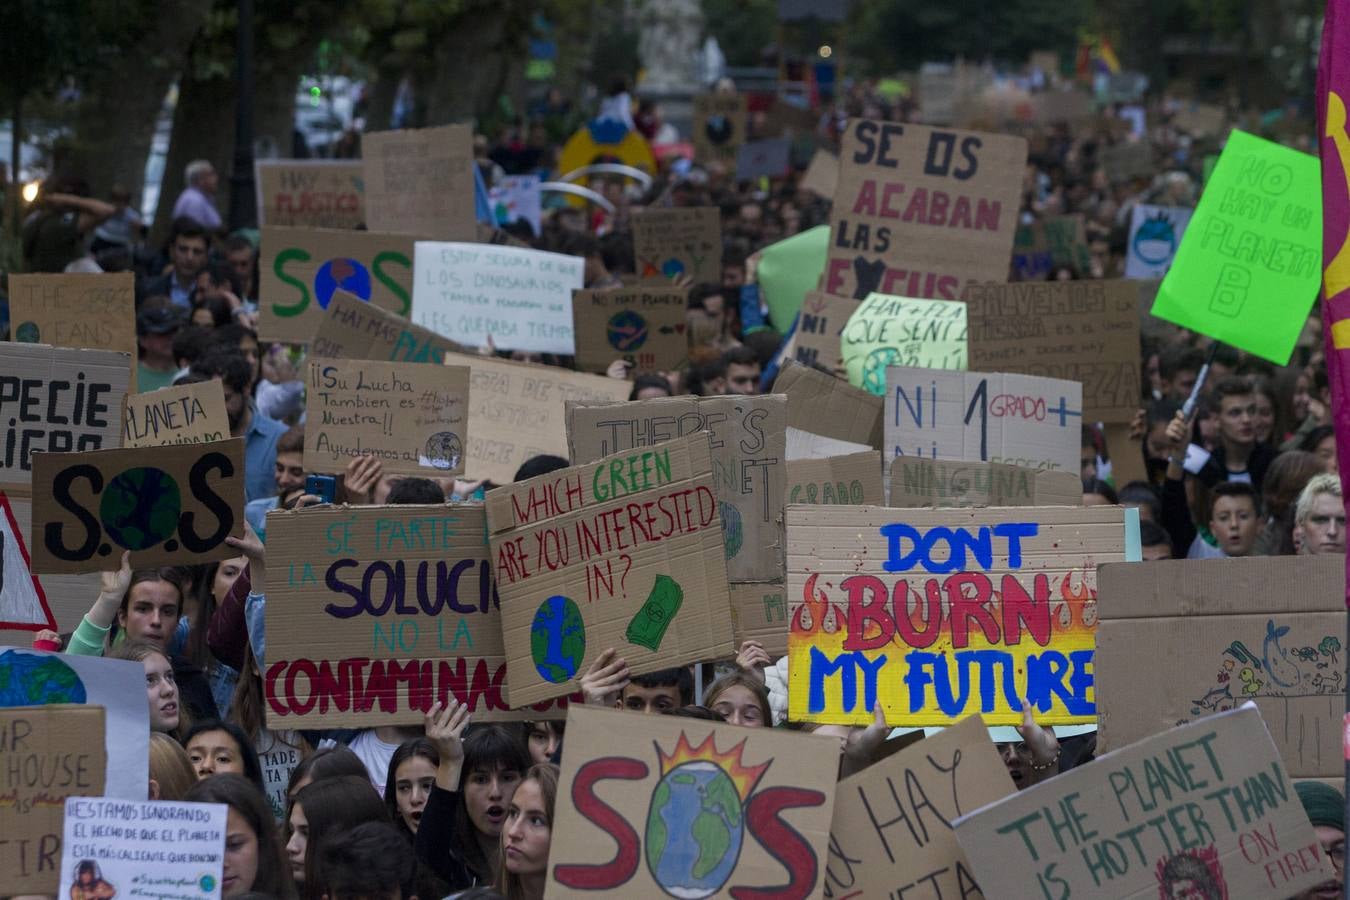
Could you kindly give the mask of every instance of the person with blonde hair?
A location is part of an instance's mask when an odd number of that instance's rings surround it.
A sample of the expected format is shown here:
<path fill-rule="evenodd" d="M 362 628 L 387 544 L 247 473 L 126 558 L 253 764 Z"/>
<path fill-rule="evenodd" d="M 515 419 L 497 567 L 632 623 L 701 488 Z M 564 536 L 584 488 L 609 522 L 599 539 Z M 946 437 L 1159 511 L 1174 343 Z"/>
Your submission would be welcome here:
<path fill-rule="evenodd" d="M 199 779 L 185 750 L 175 739 L 162 732 L 152 732 L 150 736 L 149 753 L 149 790 L 148 799 L 159 801 L 181 801 Z"/>
<path fill-rule="evenodd" d="M 1294 542 L 1300 555 L 1309 555 L 1325 553 L 1344 553 L 1346 542 L 1346 516 L 1343 502 L 1341 483 L 1337 474 L 1325 473 L 1314 476 L 1307 484 L 1300 495 L 1295 506 Z"/>

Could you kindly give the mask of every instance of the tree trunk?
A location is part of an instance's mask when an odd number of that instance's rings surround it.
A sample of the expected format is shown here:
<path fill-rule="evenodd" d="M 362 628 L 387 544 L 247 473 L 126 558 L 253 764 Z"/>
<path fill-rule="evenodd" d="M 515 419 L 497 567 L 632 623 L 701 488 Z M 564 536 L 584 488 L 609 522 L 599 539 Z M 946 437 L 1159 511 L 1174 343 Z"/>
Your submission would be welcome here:
<path fill-rule="evenodd" d="M 505 0 L 490 9 L 481 9 L 471 16 L 462 16 L 458 26 L 435 48 L 434 69 L 425 83 L 426 125 L 431 126 L 467 120 L 491 110 L 508 78 L 512 66 L 523 66 L 524 53 L 521 48 L 505 45 L 513 39 L 511 21 L 524 7 L 513 0 Z"/>

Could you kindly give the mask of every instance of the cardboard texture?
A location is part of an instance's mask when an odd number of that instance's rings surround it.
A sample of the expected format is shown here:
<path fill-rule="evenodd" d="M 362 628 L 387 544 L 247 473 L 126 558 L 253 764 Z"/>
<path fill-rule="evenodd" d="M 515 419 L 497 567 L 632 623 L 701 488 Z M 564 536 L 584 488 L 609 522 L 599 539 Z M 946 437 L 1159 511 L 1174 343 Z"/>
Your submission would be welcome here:
<path fill-rule="evenodd" d="M 956 835 L 977 878 L 1006 898 L 1081 897 L 1120 900 L 1148 897 L 1217 897 L 1229 900 L 1268 900 L 1292 896 L 1332 878 L 1332 870 L 1257 709 L 1250 705 L 1165 732 L 1112 753 L 956 820 Z"/>
<path fill-rule="evenodd" d="M 201 444 L 230 439 L 230 429 L 222 384 L 217 378 L 206 382 L 165 388 L 152 392 L 128 396 L 124 410 L 123 447 L 136 448 L 183 444 Z"/>
<path fill-rule="evenodd" d="M 1021 507 L 1082 506 L 1082 484 L 1077 472 L 1040 470 L 996 463 L 966 462 L 906 456 L 895 458 L 890 467 L 889 507 L 900 508 Z"/>
<path fill-rule="evenodd" d="M 739 648 L 747 640 L 757 640 L 772 658 L 776 659 L 786 655 L 788 638 L 788 609 L 785 584 L 781 582 L 742 583 L 730 584 L 729 591 L 735 648 Z"/>
<path fill-rule="evenodd" d="M 1159 279 L 1165 276 L 1173 261 L 1193 212 L 1190 208 L 1136 204 L 1133 208 L 1127 246 L 1125 277 L 1133 279 Z"/>
<path fill-rule="evenodd" d="M 262 339 L 295 343 L 309 343 L 324 317 L 324 311 L 340 290 L 385 310 L 407 318 L 411 311 L 414 246 L 417 236 L 366 231 L 267 227 L 261 230 L 259 269 L 260 273 L 259 334 Z"/>
<path fill-rule="evenodd" d="M 308 352 L 312 358 L 365 359 L 390 362 L 443 363 L 445 353 L 464 353 L 470 349 L 344 292 L 335 291 L 319 323 Z"/>
<path fill-rule="evenodd" d="M 503 637 L 507 658 L 507 701 L 515 708 L 572 692 L 596 658 L 613 646 L 634 674 L 734 655 L 724 553 L 708 433 L 701 432 L 685 438 L 610 455 L 596 463 L 562 470 L 492 491 L 485 496 L 494 580 L 501 599 Z"/>
<path fill-rule="evenodd" d="M 308 472 L 342 472 L 352 459 L 369 454 L 381 459 L 386 475 L 415 475 L 425 477 L 447 477 L 464 473 L 471 377 L 467 367 L 411 363 L 396 363 L 361 360 L 310 361 L 306 397 L 305 467 Z"/>
<path fill-rule="evenodd" d="M 831 862 L 826 875 L 826 896 L 864 898 L 924 897 L 997 896 L 995 883 L 985 893 L 979 890 L 951 825 L 958 817 L 1015 793 L 1015 787 L 980 717 L 972 715 L 951 728 L 916 743 L 838 783 L 831 833 Z"/>
<path fill-rule="evenodd" d="M 882 702 L 892 727 L 948 725 L 966 715 L 980 712 L 991 725 L 1021 724 L 1023 700 L 1033 703 L 1040 724 L 1092 723 L 1096 713 L 1091 675 L 1097 611 L 1095 566 L 1126 558 L 1126 511 L 1119 507 L 901 510 L 878 507 L 788 506 L 787 588 L 791 606 L 789 641 L 789 719 L 846 724 L 870 724 L 872 702 Z"/>
<path fill-rule="evenodd" d="M 1141 567 L 1105 566 L 1099 571 L 1101 604 L 1096 664 L 1099 716 L 1099 746 L 1114 750 L 1165 729 L 1254 699 L 1268 723 L 1286 768 L 1294 778 L 1342 778 L 1345 772 L 1338 723 L 1345 708 L 1345 656 L 1344 557 L 1318 556 L 1165 561 Z"/>
<path fill-rule="evenodd" d="M 363 172 L 365 183 L 366 224 L 371 231 L 411 234 L 442 241 L 472 241 L 476 239 L 475 195 L 471 125 L 453 124 L 431 128 L 396 131 L 367 132 L 362 136 Z"/>
<path fill-rule="evenodd" d="M 616 453 L 649 446 L 704 430 L 712 432 L 713 483 L 725 532 L 726 569 L 732 582 L 771 581 L 781 578 L 783 562 L 782 510 L 784 505 L 786 470 L 785 422 L 787 402 L 780 394 L 755 396 L 677 397 L 599 405 L 568 402 L 566 414 L 569 455 L 574 464 L 591 462 Z"/>
<path fill-rule="evenodd" d="M 38 343 L 73 349 L 89 348 L 127 353 L 133 362 L 138 352 L 135 325 L 134 274 L 125 272 L 98 274 L 10 274 L 8 283 L 10 332 L 14 341 L 22 343 Z"/>
<path fill-rule="evenodd" d="M 793 348 L 788 357 L 806 366 L 819 367 L 842 379 L 847 377 L 841 350 L 841 332 L 862 301 L 834 296 L 815 291 L 806 293 L 793 339 Z"/>
<path fill-rule="evenodd" d="M 572 304 L 572 293 L 583 288 L 583 261 L 580 257 L 495 245 L 419 241 L 415 244 L 413 322 L 444 336 L 474 347 L 488 346 L 490 340 L 498 349 L 570 355 L 575 352 Z"/>
<path fill-rule="evenodd" d="M 632 372 L 675 371 L 688 360 L 689 340 L 686 319 L 689 290 L 664 282 L 649 282 L 610 290 L 584 290 L 574 293 L 572 303 L 576 344 L 576 365 L 582 370 L 603 374 L 617 358 L 630 362 Z"/>
<path fill-rule="evenodd" d="M 501 615 L 493 587 L 484 508 L 480 503 L 425 506 L 328 507 L 270 512 L 267 520 L 268 553 L 287 561 L 269 584 L 267 666 L 265 683 L 268 725 L 271 729 L 353 727 L 420 723 L 431 704 L 451 697 L 469 706 L 476 722 L 560 716 L 566 699 L 513 713 L 506 704 L 506 658 L 502 640 Z"/>
<path fill-rule="evenodd" d="M 1013 374 L 983 374 L 894 367 L 887 369 L 887 385 L 884 458 L 910 456 L 1005 463 L 1038 468 L 1079 472 L 1083 389 L 1080 382 Z"/>
<path fill-rule="evenodd" d="M 752 896 L 817 897 L 829 858 L 829 829 L 834 807 L 837 739 L 765 728 L 746 728 L 674 716 L 637 716 L 621 711 L 576 706 L 569 709 L 567 748 L 558 787 L 545 895 L 550 898 L 748 897 Z"/>
<path fill-rule="evenodd" d="M 521 464 L 539 454 L 569 457 L 565 409 L 565 401 L 598 402 L 626 402 L 632 386 L 628 381 L 488 357 L 446 353 L 443 363 L 470 368 L 469 436 L 464 473 L 469 479 L 488 479 L 497 484 L 510 484 Z"/>
<path fill-rule="evenodd" d="M 34 573 L 80 573 L 116 569 L 122 550 L 130 550 L 132 569 L 166 565 L 195 565 L 240 555 L 224 541 L 227 536 L 244 536 L 244 442 L 243 438 L 207 443 L 159 447 L 150 455 L 143 449 L 34 454 L 34 501 L 30 548 Z"/>
<path fill-rule="evenodd" d="M 1123 141 L 1118 143 L 1099 148 L 1098 155 L 1101 165 L 1110 181 L 1114 184 L 1141 178 L 1151 178 L 1155 171 L 1152 146 L 1148 141 Z"/>
<path fill-rule="evenodd" d="M 787 504 L 834 505 L 884 505 L 885 499 L 882 481 L 880 452 L 868 451 L 855 454 L 817 459 L 789 459 L 787 466 Z"/>
<path fill-rule="evenodd" d="M 1069 267 L 1085 278 L 1091 269 L 1090 247 L 1087 241 L 1085 221 L 1083 214 L 1044 217 L 1030 224 L 1018 226 L 1015 233 L 1012 260 L 1015 281 L 1045 281 L 1056 268 Z"/>
<path fill-rule="evenodd" d="M 791 142 L 788 138 L 772 138 L 748 142 L 737 148 L 735 170 L 737 179 L 742 181 L 784 177 L 789 173 Z"/>
<path fill-rule="evenodd" d="M 366 221 L 365 209 L 363 164 L 361 160 L 255 160 L 258 226 L 354 229 Z"/>
<path fill-rule="evenodd" d="M 879 397 L 886 393 L 886 369 L 890 366 L 959 370 L 967 369 L 967 308 L 965 303 L 909 298 L 873 293 L 864 300 L 849 318 L 840 336 L 840 349 L 849 383 Z"/>
<path fill-rule="evenodd" d="M 866 452 L 872 449 L 870 445 L 841 440 L 790 426 L 786 428 L 786 456 L 789 461 L 806 460 L 818 460 L 836 456 L 847 456 Z"/>
<path fill-rule="evenodd" d="M 825 150 L 816 150 L 798 186 L 808 190 L 825 199 L 832 200 L 837 187 L 840 163 L 838 157 Z"/>
<path fill-rule="evenodd" d="M 105 732 L 105 713 L 102 707 L 75 705 L 52 705 L 17 708 L 0 708 L 0 796 L 5 799 L 0 805 L 0 864 L 7 893 L 56 893 L 61 875 L 57 864 L 61 848 L 66 796 L 100 796 L 104 793 L 107 760 L 102 738 Z"/>
<path fill-rule="evenodd" d="M 1115 484 L 1123 486 L 1133 481 L 1148 481 L 1148 475 L 1142 452 L 1142 438 L 1131 437 L 1129 423 L 1106 423 L 1103 428 L 1106 445 L 1110 452 L 1111 473 Z"/>
<path fill-rule="evenodd" d="M 734 165 L 737 147 L 747 140 L 747 99 L 743 94 L 700 94 L 693 99 L 693 141 L 696 160 L 703 165 L 719 160 L 729 166 Z"/>
<path fill-rule="evenodd" d="M 1023 138 L 997 134 L 947 130 L 920 125 L 852 119 L 843 137 L 839 181 L 831 210 L 831 239 L 823 289 L 828 293 L 862 299 L 874 292 L 920 298 L 958 299 L 967 281 L 1005 281 L 1007 276 L 1028 144 Z"/>
<path fill-rule="evenodd" d="M 881 447 L 883 401 L 869 393 L 811 367 L 787 359 L 780 369 L 772 390 L 787 396 L 787 425 L 827 437 L 877 448 Z"/>
<path fill-rule="evenodd" d="M 1222 106 L 1188 101 L 1181 101 L 1172 112 L 1172 126 L 1196 136 L 1207 135 L 1221 137 L 1225 134 L 1226 112 Z"/>
<path fill-rule="evenodd" d="M 33 451 L 52 452 L 106 449 L 120 447 L 123 403 L 128 389 L 132 357 L 120 352 L 61 348 L 4 342 L 0 347 L 0 422 L 11 422 L 0 437 L 0 487 L 11 495 L 31 496 Z"/>
<path fill-rule="evenodd" d="M 1083 281 L 971 285 L 965 293 L 969 319 L 969 370 L 985 372 L 1010 372 L 1080 382 L 1083 403 L 1081 421 L 1129 423 L 1141 405 L 1139 288 L 1136 282 L 1121 280 L 1087 280 Z"/>
<path fill-rule="evenodd" d="M 632 216 L 632 237 L 638 277 L 644 279 L 691 277 L 696 284 L 721 284 L 722 243 L 720 213 L 718 207 L 692 207 L 666 208 L 652 207 Z"/>
<path fill-rule="evenodd" d="M 0 644 L 30 644 L 36 631 L 48 628 L 62 634 L 73 631 L 100 590 L 101 576 L 96 574 L 35 576 L 31 571 L 29 545 L 32 523 L 32 504 L 30 499 L 0 493 L 0 533 L 4 542 L 0 554 L 3 558 L 3 570 L 0 574 Z"/>

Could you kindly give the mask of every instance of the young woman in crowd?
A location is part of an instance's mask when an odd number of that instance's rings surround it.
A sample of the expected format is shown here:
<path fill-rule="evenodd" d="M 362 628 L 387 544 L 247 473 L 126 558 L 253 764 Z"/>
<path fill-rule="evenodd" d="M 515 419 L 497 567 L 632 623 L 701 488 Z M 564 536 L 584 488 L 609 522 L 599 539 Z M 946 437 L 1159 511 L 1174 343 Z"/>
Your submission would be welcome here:
<path fill-rule="evenodd" d="M 530 756 L 535 764 L 550 762 L 557 764 L 560 758 L 564 734 L 565 722 L 561 720 L 544 720 L 525 723 L 526 741 Z"/>
<path fill-rule="evenodd" d="M 149 755 L 149 800 L 181 801 L 192 786 L 199 780 L 196 772 L 186 752 L 178 741 L 163 732 L 152 732 L 150 736 Z"/>
<path fill-rule="evenodd" d="M 511 797 L 501 835 L 500 861 L 495 885 L 507 900 L 542 900 L 547 879 L 547 869 L 551 839 L 551 830 L 559 777 L 559 768 L 551 763 L 535 764 L 529 769 Z"/>
<path fill-rule="evenodd" d="M 282 900 L 296 897 L 288 874 L 282 847 L 270 809 L 257 786 L 241 776 L 232 773 L 211 776 L 200 781 L 189 790 L 185 798 L 189 802 L 225 804 L 228 808 L 221 888 L 223 897 L 232 898 L 251 892 L 263 893 Z"/>
<path fill-rule="evenodd" d="M 286 729 L 274 731 L 265 726 L 265 702 L 263 681 L 250 645 L 245 652 L 245 665 L 233 695 L 228 720 L 237 725 L 256 753 L 264 774 L 263 787 L 277 820 L 284 821 L 286 812 L 288 789 L 292 773 L 311 752 L 310 743 L 297 731 Z"/>
<path fill-rule="evenodd" d="M 310 849 L 321 845 L 326 836 L 340 833 L 366 822 L 377 821 L 390 824 L 390 816 L 379 795 L 364 776 L 340 776 L 312 782 L 297 792 L 289 814 L 286 854 L 292 876 L 301 889 L 301 896 L 307 900 L 322 900 L 322 882 L 316 877 L 317 857 Z"/>
<path fill-rule="evenodd" d="M 736 672 L 722 676 L 705 690 L 703 705 L 717 712 L 730 724 L 748 727 L 771 727 L 773 721 L 768 692 L 764 682 L 745 672 Z"/>
<path fill-rule="evenodd" d="M 261 790 L 263 785 L 260 763 L 252 745 L 240 728 L 232 723 L 213 719 L 197 721 L 185 735 L 184 745 L 199 778 L 206 778 L 216 774 L 230 773 L 244 776 Z"/>
<path fill-rule="evenodd" d="M 422 813 L 435 782 L 436 773 L 440 760 L 435 745 L 425 737 L 410 739 L 400 745 L 391 759 L 387 781 L 383 797 L 391 818 L 398 829 L 412 840 L 418 829 Z"/>
<path fill-rule="evenodd" d="M 299 791 L 312 783 L 330 778 L 348 776 L 366 776 L 366 770 L 362 762 L 349 748 L 341 745 L 321 748 L 304 758 L 291 772 L 287 792 L 287 820 L 289 820 L 289 809 Z"/>
<path fill-rule="evenodd" d="M 173 666 L 160 645 L 142 640 L 132 640 L 121 643 L 109 654 L 109 658 L 139 662 L 144 665 L 151 731 L 165 733 L 177 738 L 186 732 L 189 717 L 182 709 Z"/>

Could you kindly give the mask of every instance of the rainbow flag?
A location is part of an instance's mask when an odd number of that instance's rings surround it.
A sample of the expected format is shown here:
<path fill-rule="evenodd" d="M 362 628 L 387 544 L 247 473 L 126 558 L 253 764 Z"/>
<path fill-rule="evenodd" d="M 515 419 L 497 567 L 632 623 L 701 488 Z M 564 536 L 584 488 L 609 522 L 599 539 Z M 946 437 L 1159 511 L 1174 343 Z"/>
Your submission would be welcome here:
<path fill-rule="evenodd" d="M 1076 62 L 1076 73 L 1079 78 L 1088 79 L 1097 74 L 1118 74 L 1121 70 L 1120 63 L 1109 40 L 1103 35 L 1085 34 L 1081 36 Z"/>

